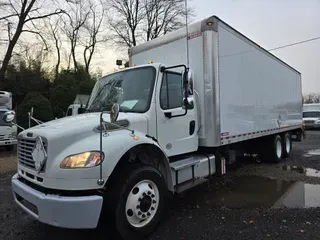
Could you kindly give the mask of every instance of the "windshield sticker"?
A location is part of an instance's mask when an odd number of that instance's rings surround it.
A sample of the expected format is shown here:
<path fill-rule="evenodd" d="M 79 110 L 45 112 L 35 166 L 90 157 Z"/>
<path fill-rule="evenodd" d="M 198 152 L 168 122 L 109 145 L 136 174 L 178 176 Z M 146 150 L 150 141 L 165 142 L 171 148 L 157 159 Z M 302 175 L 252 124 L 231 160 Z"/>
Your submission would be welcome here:
<path fill-rule="evenodd" d="M 129 101 L 125 101 L 119 106 L 121 106 L 131 109 L 135 106 L 138 101 L 139 100 L 127 100 Z"/>

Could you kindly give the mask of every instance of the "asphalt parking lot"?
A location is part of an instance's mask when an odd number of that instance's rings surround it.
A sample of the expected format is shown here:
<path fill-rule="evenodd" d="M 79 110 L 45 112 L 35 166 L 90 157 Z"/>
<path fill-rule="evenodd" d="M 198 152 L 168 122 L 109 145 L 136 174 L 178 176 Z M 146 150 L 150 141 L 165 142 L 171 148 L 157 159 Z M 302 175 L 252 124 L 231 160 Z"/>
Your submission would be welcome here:
<path fill-rule="evenodd" d="M 170 200 L 165 217 L 150 239 L 176 240 L 181 239 L 311 239 L 320 239 L 320 174 L 320 131 L 307 132 L 307 139 L 300 143 L 294 143 L 292 156 L 278 165 L 269 165 L 246 160 L 238 169 L 231 171 L 223 178 L 214 178 L 211 182 Z M 10 183 L 10 179 L 16 168 L 15 156 L 0 148 L 0 239 L 7 240 L 73 239 L 78 240 L 91 238 L 98 239 L 116 239 L 109 235 L 107 229 L 91 230 L 69 230 L 56 228 L 37 222 L 19 209 L 13 201 Z"/>

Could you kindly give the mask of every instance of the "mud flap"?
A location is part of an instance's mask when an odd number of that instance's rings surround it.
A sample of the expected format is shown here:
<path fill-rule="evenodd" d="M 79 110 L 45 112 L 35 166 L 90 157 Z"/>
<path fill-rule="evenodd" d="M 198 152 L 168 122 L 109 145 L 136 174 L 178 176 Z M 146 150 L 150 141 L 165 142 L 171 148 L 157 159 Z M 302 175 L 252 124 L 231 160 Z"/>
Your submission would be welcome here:
<path fill-rule="evenodd" d="M 226 160 L 223 156 L 219 155 L 217 155 L 216 168 L 216 175 L 219 176 L 224 176 L 222 175 L 226 174 Z"/>

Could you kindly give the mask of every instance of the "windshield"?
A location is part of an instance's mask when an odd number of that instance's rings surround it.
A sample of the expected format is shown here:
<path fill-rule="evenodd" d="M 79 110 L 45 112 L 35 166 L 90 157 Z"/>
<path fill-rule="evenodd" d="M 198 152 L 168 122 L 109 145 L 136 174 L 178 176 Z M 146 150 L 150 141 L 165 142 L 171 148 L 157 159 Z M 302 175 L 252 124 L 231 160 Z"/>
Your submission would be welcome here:
<path fill-rule="evenodd" d="M 320 118 L 320 112 L 318 111 L 313 111 L 311 112 L 303 112 L 303 117 L 306 118 Z"/>
<path fill-rule="evenodd" d="M 110 111 L 113 104 L 117 102 L 120 106 L 120 111 L 125 112 L 137 112 L 141 113 L 146 112 L 149 108 L 154 85 L 156 71 L 154 67 L 147 67 L 132 69 L 115 73 L 104 77 L 99 80 L 92 91 L 88 104 L 87 111 L 91 112 L 106 111 Z"/>

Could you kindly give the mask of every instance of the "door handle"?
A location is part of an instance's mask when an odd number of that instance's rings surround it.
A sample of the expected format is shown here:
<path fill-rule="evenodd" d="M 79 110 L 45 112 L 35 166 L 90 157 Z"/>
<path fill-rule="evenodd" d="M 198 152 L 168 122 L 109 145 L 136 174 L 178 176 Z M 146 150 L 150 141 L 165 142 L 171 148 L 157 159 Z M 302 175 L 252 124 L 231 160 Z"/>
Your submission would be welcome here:
<path fill-rule="evenodd" d="M 170 118 L 172 117 L 172 112 L 166 112 L 164 113 L 165 117 Z"/>

